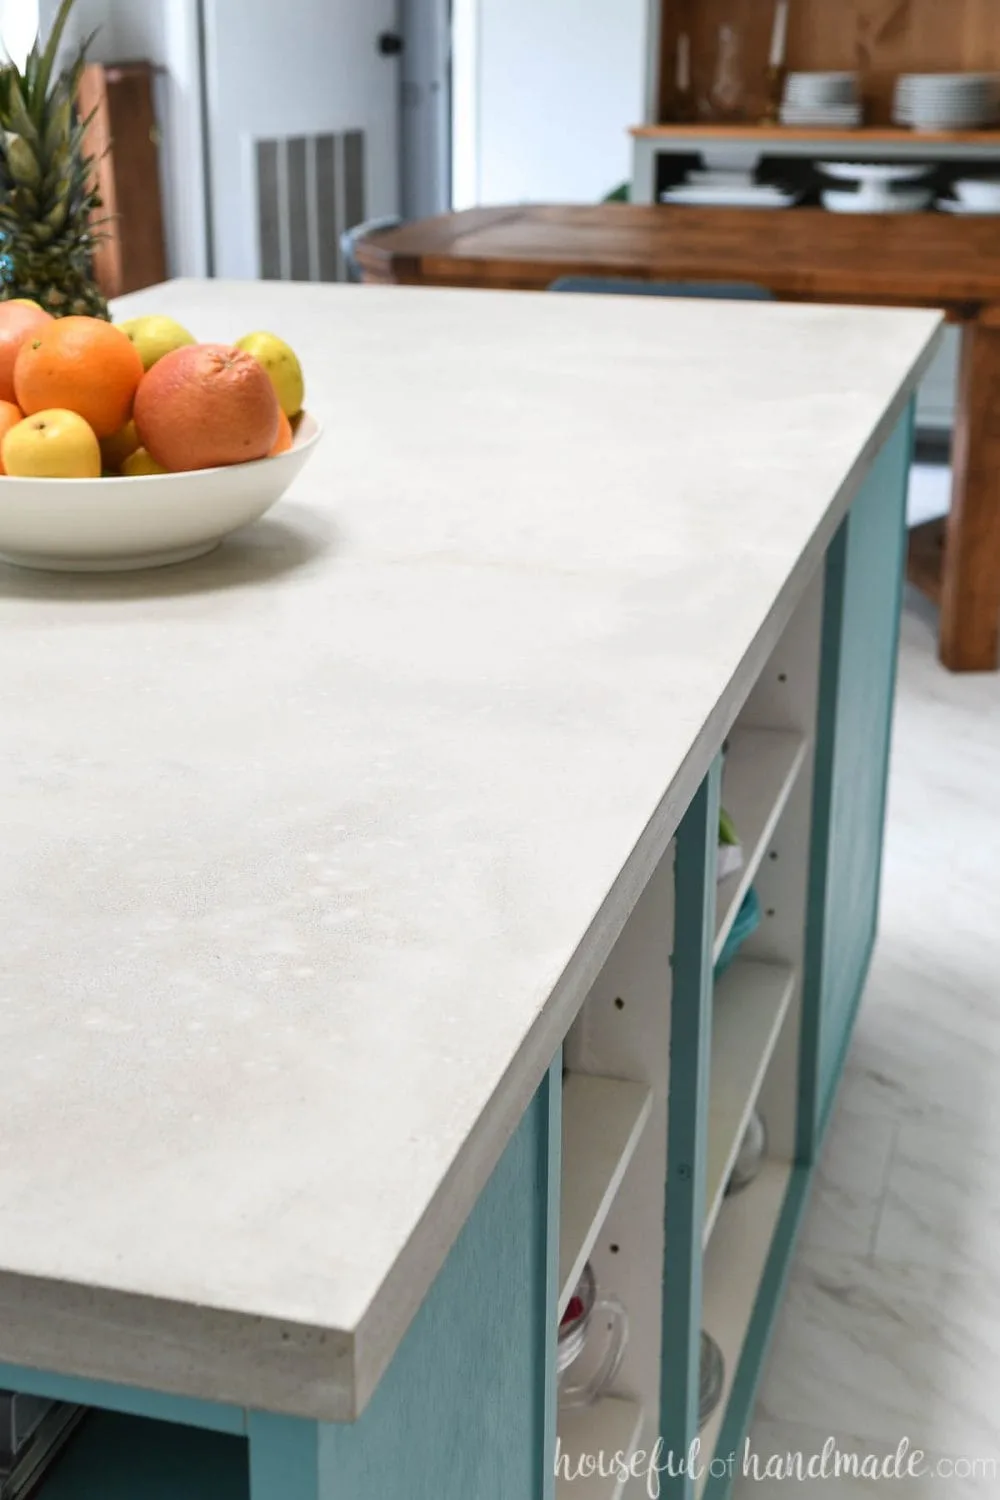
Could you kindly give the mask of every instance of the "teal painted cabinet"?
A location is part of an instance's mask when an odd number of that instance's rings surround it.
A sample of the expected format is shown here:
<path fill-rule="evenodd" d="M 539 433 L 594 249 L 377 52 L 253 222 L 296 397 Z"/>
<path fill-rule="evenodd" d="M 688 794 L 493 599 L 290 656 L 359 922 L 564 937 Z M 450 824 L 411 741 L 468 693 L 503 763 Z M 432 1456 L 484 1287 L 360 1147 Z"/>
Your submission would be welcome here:
<path fill-rule="evenodd" d="M 555 1443 L 555 1342 L 560 1156 L 561 1059 L 557 1058 L 490 1179 L 366 1410 L 356 1424 L 335 1425 L 230 1409 L 198 1411 L 203 1427 L 189 1426 L 191 1403 L 134 1393 L 5 1368 L 5 1384 L 121 1409 L 97 1412 L 89 1418 L 44 1486 L 44 1500 L 389 1500 L 551 1500 Z M 164 1421 L 128 1414 L 144 1408 L 156 1411 Z"/>
<path fill-rule="evenodd" d="M 905 544 L 905 508 L 912 439 L 912 412 L 908 413 L 883 448 L 828 553 L 822 644 L 806 962 L 807 1025 L 803 1063 L 804 1152 L 810 1159 L 831 1106 L 866 978 L 877 926 Z"/>

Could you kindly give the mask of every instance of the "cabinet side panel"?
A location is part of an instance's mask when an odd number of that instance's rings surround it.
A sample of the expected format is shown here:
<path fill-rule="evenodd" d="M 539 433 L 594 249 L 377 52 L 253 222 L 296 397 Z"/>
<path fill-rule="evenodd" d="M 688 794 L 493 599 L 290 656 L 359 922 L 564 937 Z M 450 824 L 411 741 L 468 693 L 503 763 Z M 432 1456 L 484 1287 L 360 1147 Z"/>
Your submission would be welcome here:
<path fill-rule="evenodd" d="M 556 1060 L 489 1181 L 374 1396 L 357 1424 L 321 1429 L 319 1472 L 321 1500 L 381 1500 L 394 1495 L 420 1500 L 551 1500 L 554 1462 L 556 1291 L 561 1121 L 561 1054 Z M 284 1500 L 279 1495 L 254 1496 L 251 1500 Z"/>
<path fill-rule="evenodd" d="M 804 1113 L 804 1130 L 821 1131 L 833 1097 L 867 971 L 877 923 L 905 544 L 905 502 L 913 423 L 912 406 L 879 455 L 831 550 L 828 564 L 814 802 L 814 824 L 806 978 L 807 1010 L 811 1019 L 806 1041 L 813 1048 L 814 1102 Z M 812 1143 L 803 1139 L 801 1156 L 810 1159 Z M 808 1076 L 811 1058 L 805 1056 L 804 1078 Z"/>

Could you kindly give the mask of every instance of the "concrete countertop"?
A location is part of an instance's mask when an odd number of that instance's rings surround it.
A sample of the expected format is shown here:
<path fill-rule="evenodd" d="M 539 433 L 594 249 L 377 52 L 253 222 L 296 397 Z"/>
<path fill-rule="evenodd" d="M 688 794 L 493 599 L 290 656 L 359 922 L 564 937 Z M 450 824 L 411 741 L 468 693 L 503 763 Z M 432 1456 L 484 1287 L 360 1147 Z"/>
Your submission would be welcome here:
<path fill-rule="evenodd" d="M 352 1417 L 369 1397 L 880 444 L 931 355 L 940 319 L 930 312 L 181 281 L 122 301 L 119 315 L 163 310 L 211 340 L 271 327 L 299 349 L 325 439 L 291 495 L 263 522 L 204 561 L 155 574 L 82 579 L 0 570 L 0 780 L 3 938 L 0 1014 L 0 1360 L 331 1420 Z"/>

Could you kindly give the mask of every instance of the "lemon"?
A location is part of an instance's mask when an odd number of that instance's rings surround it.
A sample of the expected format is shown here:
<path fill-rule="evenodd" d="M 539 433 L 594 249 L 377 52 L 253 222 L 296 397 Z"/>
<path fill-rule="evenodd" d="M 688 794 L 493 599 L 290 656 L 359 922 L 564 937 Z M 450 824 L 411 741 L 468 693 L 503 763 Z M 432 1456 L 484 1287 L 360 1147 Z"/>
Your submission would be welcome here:
<path fill-rule="evenodd" d="M 117 325 L 128 337 L 139 353 L 145 373 L 162 358 L 177 349 L 197 342 L 190 332 L 172 318 L 161 315 L 151 315 L 127 320 Z"/>
<path fill-rule="evenodd" d="M 290 420 L 295 418 L 302 409 L 304 401 L 304 380 L 300 362 L 291 347 L 277 336 L 267 332 L 254 332 L 240 339 L 235 347 L 252 355 L 263 367 L 270 378 L 283 411 Z"/>
<path fill-rule="evenodd" d="M 166 468 L 156 462 L 144 447 L 140 447 L 122 463 L 121 472 L 124 476 L 133 477 L 165 474 L 169 472 Z"/>

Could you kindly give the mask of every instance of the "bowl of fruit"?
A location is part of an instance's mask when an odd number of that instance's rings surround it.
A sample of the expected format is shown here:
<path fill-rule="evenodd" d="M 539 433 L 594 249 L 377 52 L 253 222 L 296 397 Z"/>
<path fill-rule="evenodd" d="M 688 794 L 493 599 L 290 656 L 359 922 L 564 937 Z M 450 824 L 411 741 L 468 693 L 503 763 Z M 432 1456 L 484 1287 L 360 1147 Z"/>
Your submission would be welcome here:
<path fill-rule="evenodd" d="M 284 495 L 307 461 L 321 434 L 318 422 L 303 410 L 304 387 L 300 365 L 292 349 L 273 333 L 253 333 L 233 344 L 201 343 L 169 317 L 143 317 L 116 324 L 83 315 L 58 319 L 24 301 L 0 303 L 0 559 L 23 567 L 62 571 L 122 571 L 187 561 L 210 551 L 232 532 L 260 518 Z"/>

